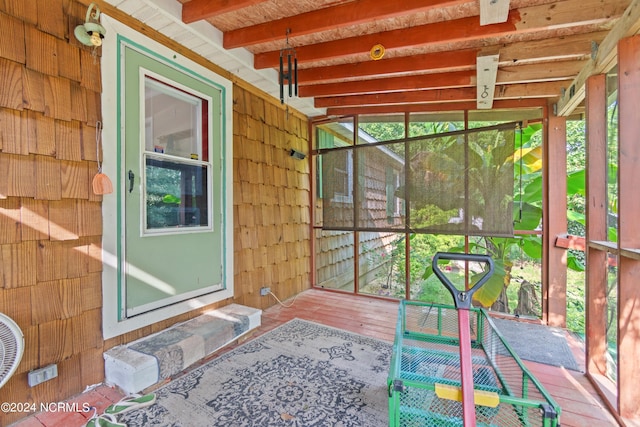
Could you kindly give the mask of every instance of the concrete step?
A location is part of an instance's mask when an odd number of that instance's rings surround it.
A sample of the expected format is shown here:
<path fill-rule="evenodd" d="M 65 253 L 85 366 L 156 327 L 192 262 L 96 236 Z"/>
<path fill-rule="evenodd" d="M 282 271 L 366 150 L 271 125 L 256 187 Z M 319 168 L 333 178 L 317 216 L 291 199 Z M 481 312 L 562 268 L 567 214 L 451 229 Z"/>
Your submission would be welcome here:
<path fill-rule="evenodd" d="M 258 327 L 261 323 L 261 310 L 236 304 L 232 304 L 222 308 L 208 312 L 186 322 L 178 324 L 158 333 L 125 345 L 115 347 L 104 353 L 105 365 L 106 384 L 118 386 L 126 393 L 136 393 L 173 376 Z"/>

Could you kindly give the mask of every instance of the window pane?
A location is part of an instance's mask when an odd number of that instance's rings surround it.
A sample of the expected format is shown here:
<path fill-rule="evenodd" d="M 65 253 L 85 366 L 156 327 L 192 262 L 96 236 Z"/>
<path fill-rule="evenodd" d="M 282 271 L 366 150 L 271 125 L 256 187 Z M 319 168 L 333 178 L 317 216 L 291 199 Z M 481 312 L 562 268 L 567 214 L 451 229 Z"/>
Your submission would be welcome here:
<path fill-rule="evenodd" d="M 185 227 L 205 227 L 209 225 L 208 204 L 207 195 L 208 167 L 204 165 L 183 163 L 147 157 L 145 173 L 146 180 L 145 184 L 146 226 L 146 230 Z"/>
<path fill-rule="evenodd" d="M 542 110 L 539 108 L 534 108 L 532 109 L 504 110 L 497 109 L 469 111 L 468 113 L 469 129 L 477 128 L 504 123 L 534 120 L 541 120 L 543 116 Z"/>
<path fill-rule="evenodd" d="M 464 129 L 464 112 L 461 111 L 457 112 L 418 113 L 410 114 L 409 133 L 409 137 L 425 136 L 430 135 L 455 131 Z"/>
<path fill-rule="evenodd" d="M 608 132 L 607 155 L 608 182 L 607 201 L 607 212 L 608 240 L 614 243 L 618 241 L 618 171 L 618 102 L 617 97 L 618 89 L 617 85 L 618 81 L 617 67 L 607 74 L 607 112 Z"/>
<path fill-rule="evenodd" d="M 353 118 L 346 118 L 338 121 L 322 124 L 316 126 L 316 137 L 314 140 L 315 149 L 323 149 L 349 146 L 353 146 L 354 132 Z"/>
<path fill-rule="evenodd" d="M 360 232 L 359 237 L 359 292 L 364 294 L 402 298 L 406 298 L 405 273 L 405 234 L 369 232 Z"/>
<path fill-rule="evenodd" d="M 358 139 L 357 144 L 365 144 L 386 141 L 391 141 L 405 138 L 405 114 L 388 114 L 390 115 L 359 116 L 358 126 L 359 126 Z"/>
<path fill-rule="evenodd" d="M 354 232 L 330 231 L 316 230 L 315 234 L 316 240 L 316 283 L 318 287 L 353 292 L 354 288 Z"/>
<path fill-rule="evenodd" d="M 202 110 L 204 100 L 157 81 L 149 77 L 145 77 L 145 151 L 159 153 L 197 160 L 208 160 L 203 156 L 202 125 Z"/>

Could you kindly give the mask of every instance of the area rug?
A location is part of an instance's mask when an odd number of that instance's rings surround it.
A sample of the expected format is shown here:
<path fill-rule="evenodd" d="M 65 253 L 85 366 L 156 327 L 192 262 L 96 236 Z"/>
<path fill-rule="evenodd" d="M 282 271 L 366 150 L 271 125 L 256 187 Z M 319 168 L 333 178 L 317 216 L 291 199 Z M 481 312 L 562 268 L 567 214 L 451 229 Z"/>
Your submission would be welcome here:
<path fill-rule="evenodd" d="M 388 394 L 386 384 L 393 344 L 299 319 L 295 319 L 228 352 L 162 387 L 156 391 L 157 401 L 152 406 L 124 414 L 117 418 L 129 426 L 167 426 L 256 427 L 279 426 L 374 427 L 388 425 Z"/>
<path fill-rule="evenodd" d="M 491 318 L 498 331 L 503 335 L 507 342 L 518 356 L 522 359 L 554 366 L 559 366 L 578 371 L 579 369 L 572 352 L 567 343 L 566 333 L 562 329 L 529 323 L 505 319 Z"/>

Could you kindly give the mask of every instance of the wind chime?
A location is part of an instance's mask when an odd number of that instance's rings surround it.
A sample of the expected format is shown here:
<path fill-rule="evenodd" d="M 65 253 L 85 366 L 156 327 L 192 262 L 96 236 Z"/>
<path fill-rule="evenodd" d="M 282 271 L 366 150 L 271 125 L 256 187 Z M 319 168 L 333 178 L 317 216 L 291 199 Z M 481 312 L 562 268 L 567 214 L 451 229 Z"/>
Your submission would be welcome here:
<path fill-rule="evenodd" d="M 287 29 L 286 36 L 286 44 L 285 48 L 280 50 L 279 67 L 279 74 L 280 96 L 281 103 L 284 104 L 284 92 L 285 82 L 288 87 L 288 93 L 289 97 L 296 96 L 298 96 L 298 91 L 297 58 L 295 49 L 289 46 L 289 39 L 290 29 Z M 285 57 L 286 59 L 286 70 L 285 67 Z"/>

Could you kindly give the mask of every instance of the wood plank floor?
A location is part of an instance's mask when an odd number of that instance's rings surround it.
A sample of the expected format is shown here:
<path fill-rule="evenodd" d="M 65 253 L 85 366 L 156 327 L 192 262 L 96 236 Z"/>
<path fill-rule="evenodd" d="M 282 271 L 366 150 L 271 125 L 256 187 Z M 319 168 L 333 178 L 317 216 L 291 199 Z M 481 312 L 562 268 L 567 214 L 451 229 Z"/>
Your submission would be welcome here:
<path fill-rule="evenodd" d="M 263 311 L 261 332 L 272 329 L 294 318 L 300 318 L 387 341 L 393 342 L 398 312 L 398 302 L 313 289 L 302 293 L 293 301 L 293 305 L 288 309 L 278 304 Z M 525 361 L 526 365 L 540 381 L 561 407 L 562 412 L 560 420 L 563 427 L 619 426 L 618 422 L 608 411 L 592 385 L 583 373 L 533 362 Z M 584 366 L 584 358 L 579 349 L 574 349 L 578 364 Z M 292 304 L 289 299 L 285 304 Z"/>
<path fill-rule="evenodd" d="M 285 304 L 293 304 L 289 309 L 277 304 L 263 311 L 262 326 L 247 339 L 253 338 L 281 325 L 294 318 L 303 319 L 391 342 L 393 342 L 398 311 L 398 302 L 313 289 L 300 294 L 293 300 L 286 300 Z M 562 408 L 561 425 L 565 427 L 617 426 L 618 424 L 605 408 L 590 382 L 582 373 L 532 362 L 525 362 L 534 375 L 538 378 Z M 79 427 L 84 425 L 90 413 L 54 414 L 39 413 L 16 423 L 11 427 Z M 80 395 L 70 400 L 74 402 L 86 402 L 98 408 L 99 413 L 109 404 L 121 398 L 122 394 L 115 390 L 106 386 L 100 386 L 97 390 Z M 238 343 L 226 347 L 190 368 L 190 370 L 242 344 Z M 576 357 L 579 364 L 584 362 L 579 349 L 575 349 Z"/>

